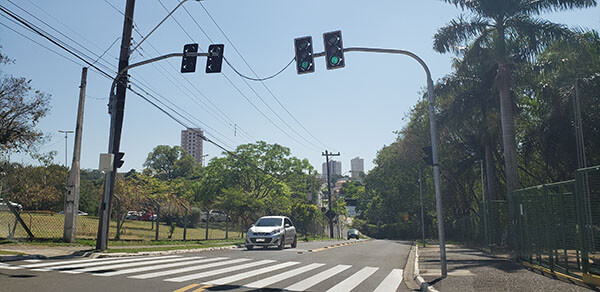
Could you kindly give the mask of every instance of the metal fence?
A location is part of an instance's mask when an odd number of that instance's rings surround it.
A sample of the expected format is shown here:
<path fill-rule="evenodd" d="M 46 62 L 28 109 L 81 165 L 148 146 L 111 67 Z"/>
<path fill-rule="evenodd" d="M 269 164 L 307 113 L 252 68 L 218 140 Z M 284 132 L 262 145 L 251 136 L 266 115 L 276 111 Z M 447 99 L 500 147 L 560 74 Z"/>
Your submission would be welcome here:
<path fill-rule="evenodd" d="M 128 211 L 120 210 L 118 200 L 113 204 L 112 217 L 110 223 L 109 238 L 119 240 L 203 240 L 234 239 L 242 237 L 247 225 L 227 220 L 222 222 L 210 220 L 201 220 L 198 209 L 187 208 L 176 208 L 169 204 L 156 204 L 147 210 L 140 211 L 140 213 L 155 214 L 158 220 L 148 217 L 127 216 Z M 55 211 L 39 211 L 15 209 L 17 215 L 4 205 L 0 209 L 0 239 L 61 239 L 63 234 L 65 215 Z M 99 218 L 91 215 L 79 215 L 77 219 L 77 239 L 95 239 L 97 234 Z"/>
<path fill-rule="evenodd" d="M 600 285 L 600 166 L 577 170 L 575 180 L 537 186 L 516 191 L 511 194 L 511 204 L 513 220 L 514 237 L 513 241 L 517 258 L 522 261 L 545 268 L 553 272 L 580 279 L 589 284 Z"/>
<path fill-rule="evenodd" d="M 600 286 L 600 166 L 576 170 L 576 179 L 567 181 L 536 186 L 518 190 L 511 193 L 508 201 L 494 201 L 481 203 L 469 214 L 448 224 L 448 239 L 491 249 L 499 248 L 512 250 L 519 261 L 525 262 L 531 267 L 543 269 L 556 274 L 581 280 L 585 283 Z"/>

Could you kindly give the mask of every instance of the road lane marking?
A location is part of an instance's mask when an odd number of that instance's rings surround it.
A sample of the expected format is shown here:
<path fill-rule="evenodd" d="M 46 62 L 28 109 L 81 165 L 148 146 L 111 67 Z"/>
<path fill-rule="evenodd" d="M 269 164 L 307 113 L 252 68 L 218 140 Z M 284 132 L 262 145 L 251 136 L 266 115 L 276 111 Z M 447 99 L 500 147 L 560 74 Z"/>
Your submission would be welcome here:
<path fill-rule="evenodd" d="M 309 271 L 325 265 L 320 263 L 314 263 L 309 265 L 298 268 L 279 274 L 263 279 L 251 283 L 243 286 L 251 288 L 263 288 L 270 285 L 284 280 L 292 277 Z"/>
<path fill-rule="evenodd" d="M 148 271 L 168 268 L 198 264 L 216 261 L 228 259 L 227 257 L 217 257 L 215 258 L 210 258 L 197 260 L 180 262 L 160 265 L 153 266 L 147 267 L 141 267 L 122 270 L 112 272 L 104 273 L 98 273 L 93 275 L 100 276 L 111 276 L 118 275 L 135 273 Z"/>
<path fill-rule="evenodd" d="M 21 269 L 23 268 L 20 266 L 14 266 L 2 263 L 0 263 L 0 269 L 14 270 Z"/>
<path fill-rule="evenodd" d="M 57 265 L 69 264 L 80 263 L 99 262 L 106 261 L 110 261 L 116 259 L 114 258 L 101 258 L 97 259 L 89 259 L 73 260 L 63 261 L 51 262 L 47 262 L 35 264 L 24 265 L 21 267 L 28 268 L 37 268 L 50 266 Z M 120 259 L 138 258 L 140 257 L 136 257 L 130 256 L 132 257 L 121 257 Z"/>
<path fill-rule="evenodd" d="M 267 267 L 256 270 L 249 271 L 244 273 L 234 275 L 223 278 L 210 281 L 206 282 L 205 284 L 219 285 L 223 285 L 227 284 L 252 277 L 258 275 L 285 268 L 291 266 L 299 264 L 299 262 L 286 262 L 272 266 Z"/>
<path fill-rule="evenodd" d="M 184 292 L 190 289 L 194 288 L 198 286 L 200 286 L 200 284 L 191 284 L 186 286 L 173 291 L 174 292 Z"/>
<path fill-rule="evenodd" d="M 267 264 L 275 262 L 274 260 L 264 260 L 241 265 L 225 268 L 210 271 L 194 274 L 183 276 L 167 279 L 163 281 L 176 282 L 181 282 L 185 281 L 198 279 L 202 278 L 216 275 L 235 271 Z"/>
<path fill-rule="evenodd" d="M 401 269 L 393 269 L 374 291 L 375 292 L 377 292 L 396 291 L 403 279 L 403 270 Z"/>
<path fill-rule="evenodd" d="M 113 270 L 121 268 L 133 267 L 151 265 L 155 264 L 168 263 L 183 261 L 190 259 L 197 259 L 201 257 L 186 257 L 172 258 L 166 259 L 159 257 L 155 259 L 131 263 L 122 263 L 110 265 L 104 265 L 91 267 L 70 271 L 60 271 L 66 273 L 77 274 L 81 273 L 98 271 L 107 270 Z"/>
<path fill-rule="evenodd" d="M 365 267 L 351 276 L 347 278 L 330 289 L 326 292 L 345 292 L 350 291 L 353 289 L 370 276 L 380 268 L 374 267 Z"/>
<path fill-rule="evenodd" d="M 225 265 L 238 263 L 251 260 L 247 259 L 241 258 L 243 259 L 237 259 L 219 262 L 203 265 L 183 268 L 171 270 L 157 272 L 132 276 L 127 278 L 140 279 L 145 279 L 163 276 L 199 270 L 211 268 Z"/>
<path fill-rule="evenodd" d="M 147 257 L 139 258 L 119 259 L 108 261 L 83 263 L 66 265 L 54 266 L 39 270 L 58 270 L 75 269 L 101 265 L 114 264 L 129 263 L 147 261 L 152 260 L 158 258 L 166 259 L 171 258 L 180 258 L 183 256 L 164 256 L 160 257 Z"/>
<path fill-rule="evenodd" d="M 304 291 L 317 284 L 345 270 L 351 267 L 350 265 L 338 265 L 334 267 L 313 276 L 301 281 L 294 284 L 284 289 L 284 290 L 299 291 Z"/>

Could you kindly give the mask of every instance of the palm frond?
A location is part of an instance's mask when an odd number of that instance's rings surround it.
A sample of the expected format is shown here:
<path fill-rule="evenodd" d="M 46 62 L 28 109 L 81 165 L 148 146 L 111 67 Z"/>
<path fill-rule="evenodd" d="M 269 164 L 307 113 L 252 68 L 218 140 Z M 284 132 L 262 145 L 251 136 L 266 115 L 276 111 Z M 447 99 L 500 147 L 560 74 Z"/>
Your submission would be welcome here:
<path fill-rule="evenodd" d="M 524 55 L 531 57 L 538 53 L 551 43 L 558 40 L 567 39 L 573 36 L 574 32 L 564 25 L 551 22 L 547 20 L 538 18 L 534 18 L 524 15 L 521 15 L 507 19 L 506 24 L 507 30 L 509 37 L 512 41 L 521 43 L 522 48 L 521 48 Z"/>
<path fill-rule="evenodd" d="M 486 20 L 480 17 L 475 17 L 469 21 L 465 20 L 462 15 L 456 19 L 451 21 L 447 26 L 440 28 L 434 37 L 434 50 L 443 53 L 451 51 L 456 52 L 460 52 L 460 47 L 465 46 L 470 39 L 477 36 L 489 27 L 490 25 Z"/>
<path fill-rule="evenodd" d="M 531 15 L 538 15 L 542 13 L 573 9 L 576 8 L 586 8 L 593 7 L 597 5 L 597 0 L 527 0 L 522 2 L 522 4 L 519 10 L 521 13 Z"/>

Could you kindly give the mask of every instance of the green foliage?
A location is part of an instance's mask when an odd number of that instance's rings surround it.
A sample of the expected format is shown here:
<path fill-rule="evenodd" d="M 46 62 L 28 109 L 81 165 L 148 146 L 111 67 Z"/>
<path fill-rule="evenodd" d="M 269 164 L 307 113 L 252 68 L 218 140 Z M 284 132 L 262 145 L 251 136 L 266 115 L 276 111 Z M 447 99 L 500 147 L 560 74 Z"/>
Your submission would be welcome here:
<path fill-rule="evenodd" d="M 146 167 L 146 171 L 153 176 L 165 180 L 171 180 L 183 177 L 189 177 L 197 174 L 198 168 L 199 167 L 194 160 L 184 149 L 179 146 L 175 146 L 171 147 L 167 145 L 159 145 L 154 148 L 153 151 L 149 153 L 144 165 Z"/>
<path fill-rule="evenodd" d="M 47 115 L 50 109 L 50 95 L 44 93 L 38 90 L 34 90 L 30 85 L 31 81 L 21 77 L 15 77 L 3 74 L 0 69 L 0 154 L 26 151 L 24 152 L 35 153 L 35 149 L 37 145 L 44 141 L 44 136 L 42 132 L 35 128 L 41 119 Z M 14 62 L 6 56 L 0 53 L 0 65 L 5 65 Z"/>

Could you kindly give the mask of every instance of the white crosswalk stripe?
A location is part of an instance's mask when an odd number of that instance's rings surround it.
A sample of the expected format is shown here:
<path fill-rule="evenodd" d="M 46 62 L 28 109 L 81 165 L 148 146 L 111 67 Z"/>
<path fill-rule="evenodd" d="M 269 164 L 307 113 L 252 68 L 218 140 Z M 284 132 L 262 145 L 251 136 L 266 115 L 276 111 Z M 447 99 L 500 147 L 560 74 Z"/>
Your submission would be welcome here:
<path fill-rule="evenodd" d="M 244 285 L 245 287 L 254 288 L 262 288 L 284 280 L 298 275 L 309 271 L 325 265 L 320 263 L 314 263 L 279 274 Z"/>
<path fill-rule="evenodd" d="M 317 284 L 351 267 L 350 265 L 338 265 L 318 274 L 296 283 L 284 289 L 284 290 L 297 291 L 304 291 Z"/>
<path fill-rule="evenodd" d="M 165 259 L 160 257 L 156 257 L 158 258 L 149 259 L 145 261 L 136 262 L 132 263 L 122 263 L 110 265 L 105 265 L 86 268 L 76 270 L 64 271 L 61 272 L 65 273 L 69 273 L 76 274 L 80 273 L 107 270 L 113 270 L 121 268 L 135 267 L 140 266 L 147 266 L 155 264 L 170 263 L 172 262 L 183 261 L 187 259 L 197 259 L 201 257 L 190 257 L 186 258 L 182 257 Z"/>
<path fill-rule="evenodd" d="M 351 276 L 347 278 L 330 289 L 326 292 L 345 292 L 350 291 L 353 289 L 370 276 L 380 268 L 372 267 L 365 267 Z"/>
<path fill-rule="evenodd" d="M 35 271 L 64 270 L 69 270 L 87 267 L 103 265 L 109 264 L 126 263 L 130 263 L 144 261 L 155 258 L 157 257 L 138 257 L 136 258 L 118 259 L 109 261 L 97 262 L 99 261 L 73 264 L 65 264 L 57 266 L 52 266 L 44 268 L 36 269 L 32 269 Z M 178 258 L 182 256 L 163 256 L 162 259 L 173 258 Z"/>
<path fill-rule="evenodd" d="M 189 261 L 190 258 L 185 258 L 186 261 L 167 264 L 134 268 L 115 271 L 113 272 L 93 274 L 99 276 L 111 276 L 144 272 L 155 270 L 164 269 L 182 266 L 192 265 L 210 262 L 228 259 L 227 257 L 217 257 L 215 258 L 210 258 L 197 260 Z"/>
<path fill-rule="evenodd" d="M 403 279 L 403 270 L 401 269 L 393 269 L 374 291 L 375 292 L 379 292 L 396 291 L 398 287 L 399 287 Z"/>
<path fill-rule="evenodd" d="M 241 265 L 225 268 L 200 273 L 183 276 L 167 279 L 164 281 L 175 282 L 181 282 L 190 280 L 194 280 L 225 273 L 241 270 L 271 263 L 276 262 L 273 260 L 263 260 L 259 261 Z"/>
<path fill-rule="evenodd" d="M 342 273 L 348 270 L 353 266 L 343 264 L 328 267 L 323 263 L 304 263 L 293 261 L 280 262 L 268 259 L 263 260 L 243 258 L 231 259 L 227 257 L 214 257 L 172 255 L 168 256 L 155 256 L 89 259 L 58 261 L 45 261 L 20 265 L 12 265 L 0 262 L 0 269 L 9 270 L 28 269 L 34 271 L 58 271 L 62 273 L 79 274 L 88 272 L 95 276 L 107 277 L 123 275 L 129 278 L 142 280 L 161 277 L 163 281 L 174 282 L 197 281 L 194 285 L 234 285 L 251 289 L 273 288 L 288 291 L 300 291 L 313 290 L 316 286 L 320 291 L 335 292 L 345 292 L 361 290 L 367 290 L 377 292 L 387 292 L 396 291 L 403 282 L 403 269 L 397 269 L 385 270 L 378 267 L 355 267 L 356 272 L 348 273 Z M 380 282 L 373 282 L 372 278 L 384 279 Z M 286 283 L 286 288 L 276 283 Z M 244 284 L 244 280 L 251 283 Z"/>
<path fill-rule="evenodd" d="M 116 259 L 114 258 L 99 258 L 95 259 L 83 259 L 79 260 L 57 261 L 59 262 L 52 261 L 41 263 L 34 264 L 24 265 L 21 267 L 28 268 L 38 268 L 56 265 L 68 264 L 83 263 L 99 262 L 108 261 L 112 261 Z M 122 257 L 118 259 L 125 259 L 138 258 L 140 257 L 135 257 L 129 256 L 131 257 Z"/>
<path fill-rule="evenodd" d="M 236 259 L 227 261 L 219 262 L 203 265 L 177 269 L 173 270 L 169 270 L 151 273 L 147 274 L 143 274 L 134 276 L 130 276 L 129 278 L 138 279 L 145 279 L 158 277 L 176 274 L 205 269 L 232 264 L 240 263 L 241 262 L 247 261 L 251 260 L 242 258 L 240 259 Z"/>
<path fill-rule="evenodd" d="M 223 285 L 248 278 L 258 275 L 266 273 L 285 268 L 290 266 L 299 264 L 299 262 L 285 262 L 280 264 L 259 269 L 239 274 L 234 275 L 227 277 L 207 282 L 204 284 L 217 285 Z"/>

